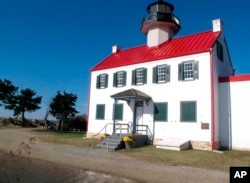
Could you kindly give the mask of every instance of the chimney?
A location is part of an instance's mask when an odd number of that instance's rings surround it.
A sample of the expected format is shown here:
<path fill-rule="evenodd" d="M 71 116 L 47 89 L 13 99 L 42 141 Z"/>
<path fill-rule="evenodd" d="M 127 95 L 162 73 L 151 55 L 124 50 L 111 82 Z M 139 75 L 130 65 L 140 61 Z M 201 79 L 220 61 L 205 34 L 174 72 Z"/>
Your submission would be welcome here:
<path fill-rule="evenodd" d="M 119 45 L 113 45 L 112 48 L 112 53 L 116 53 L 120 51 L 120 49 L 121 49 Z"/>
<path fill-rule="evenodd" d="M 223 23 L 221 19 L 216 19 L 212 21 L 213 28 L 213 32 L 218 32 L 219 31 L 223 32 Z"/>

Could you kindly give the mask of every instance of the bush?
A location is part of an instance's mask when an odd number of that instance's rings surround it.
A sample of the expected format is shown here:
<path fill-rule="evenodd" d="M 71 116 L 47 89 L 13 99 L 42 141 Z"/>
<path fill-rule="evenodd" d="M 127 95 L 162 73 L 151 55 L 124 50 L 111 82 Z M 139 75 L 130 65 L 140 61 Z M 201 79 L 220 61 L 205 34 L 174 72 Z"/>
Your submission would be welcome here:
<path fill-rule="evenodd" d="M 86 131 L 87 120 L 86 119 L 86 115 L 81 115 L 77 116 L 72 119 L 68 121 L 68 128 L 71 129 L 78 129 L 82 131 Z"/>

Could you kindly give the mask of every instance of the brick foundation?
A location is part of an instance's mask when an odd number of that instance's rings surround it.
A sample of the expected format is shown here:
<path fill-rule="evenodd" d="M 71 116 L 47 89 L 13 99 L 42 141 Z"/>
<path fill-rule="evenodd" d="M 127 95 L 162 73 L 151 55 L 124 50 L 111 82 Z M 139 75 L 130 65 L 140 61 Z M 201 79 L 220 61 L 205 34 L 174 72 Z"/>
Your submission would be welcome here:
<path fill-rule="evenodd" d="M 208 142 L 200 141 L 191 141 L 191 146 L 193 149 L 202 150 L 213 150 L 212 147 L 212 143 Z M 219 149 L 219 142 L 216 142 L 215 144 L 216 148 L 214 149 Z"/>

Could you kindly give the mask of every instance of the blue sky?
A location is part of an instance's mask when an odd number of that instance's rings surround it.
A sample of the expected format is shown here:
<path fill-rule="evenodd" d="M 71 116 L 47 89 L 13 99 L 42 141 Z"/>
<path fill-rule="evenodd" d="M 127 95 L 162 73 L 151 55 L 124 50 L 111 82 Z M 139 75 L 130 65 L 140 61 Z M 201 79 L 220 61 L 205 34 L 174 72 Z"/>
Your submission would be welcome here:
<path fill-rule="evenodd" d="M 90 69 L 99 62 L 110 54 L 112 45 L 118 44 L 124 49 L 140 45 L 146 44 L 146 37 L 140 31 L 141 20 L 146 13 L 146 7 L 157 0 L 128 0 L 124 1 L 110 0 L 97 0 L 93 1 L 77 0 L 0 0 L 0 79 L 7 79 L 12 81 L 14 85 L 23 89 L 28 88 L 36 91 L 38 96 L 42 96 L 43 100 L 41 104 L 41 109 L 33 113 L 26 113 L 26 118 L 36 118 L 43 119 L 48 105 L 50 101 L 55 95 L 57 91 L 67 91 L 65 92 L 76 94 L 78 98 L 76 107 L 80 114 L 87 113 L 88 105 L 88 97 Z M 174 5 L 175 9 L 174 13 L 181 21 L 181 30 L 175 37 L 206 31 L 212 29 L 212 19 L 221 18 L 224 23 L 224 27 L 226 39 L 230 53 L 231 59 L 237 74 L 241 74 L 250 73 L 250 56 L 249 52 L 250 46 L 250 31 L 249 14 L 250 2 L 245 0 L 240 0 L 236 1 L 230 0 L 226 1 L 210 0 L 192 0 L 188 1 L 178 0 L 169 0 L 168 2 Z M 0 107 L 0 116 L 8 117 L 12 116 L 12 111 L 7 111 Z"/>

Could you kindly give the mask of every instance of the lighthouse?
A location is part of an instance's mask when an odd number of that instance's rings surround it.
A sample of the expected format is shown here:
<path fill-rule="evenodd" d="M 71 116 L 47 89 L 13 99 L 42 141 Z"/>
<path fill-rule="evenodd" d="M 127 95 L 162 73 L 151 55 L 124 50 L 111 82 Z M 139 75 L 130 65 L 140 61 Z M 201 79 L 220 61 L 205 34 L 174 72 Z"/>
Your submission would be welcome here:
<path fill-rule="evenodd" d="M 143 18 L 141 28 L 141 32 L 147 36 L 147 46 L 149 47 L 153 47 L 158 46 L 164 42 L 165 42 L 171 39 L 174 35 L 178 33 L 181 27 L 180 24 L 180 20 L 173 14 L 174 8 L 175 7 L 171 4 L 162 0 L 158 0 L 158 1 L 149 5 L 148 4 L 147 10 L 148 14 Z"/>

